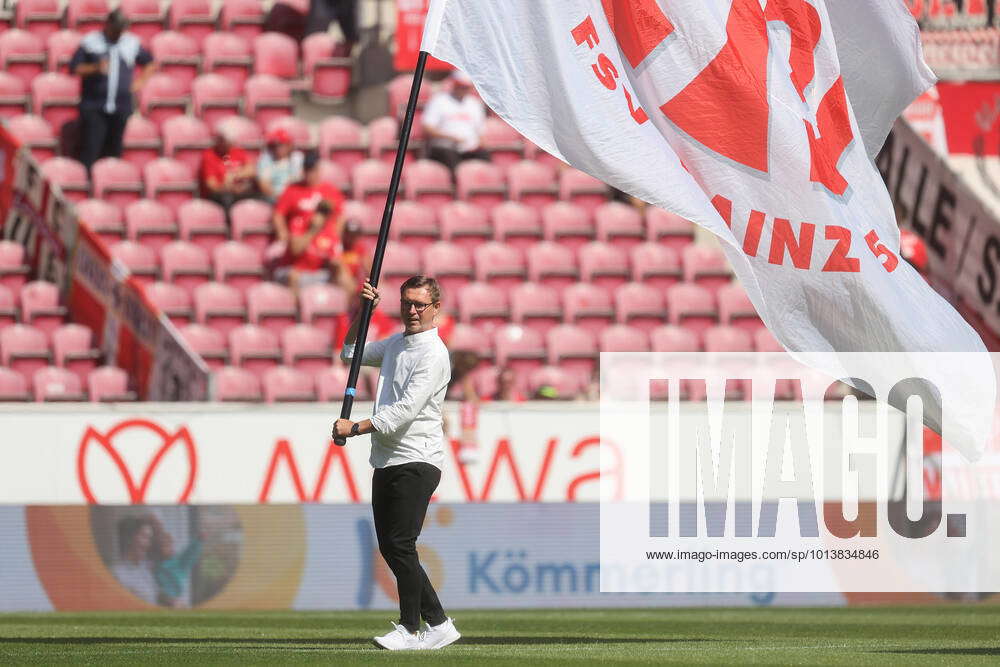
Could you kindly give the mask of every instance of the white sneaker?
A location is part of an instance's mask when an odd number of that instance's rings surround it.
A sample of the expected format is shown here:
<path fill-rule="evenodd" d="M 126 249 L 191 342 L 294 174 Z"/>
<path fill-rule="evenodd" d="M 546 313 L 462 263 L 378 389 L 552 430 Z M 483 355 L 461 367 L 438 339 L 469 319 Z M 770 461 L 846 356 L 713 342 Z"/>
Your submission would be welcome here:
<path fill-rule="evenodd" d="M 448 618 L 445 622 L 437 626 L 433 626 L 427 625 L 427 630 L 422 633 L 421 649 L 438 649 L 443 648 L 453 643 L 462 636 L 454 625 L 453 619 Z"/>
<path fill-rule="evenodd" d="M 392 623 L 394 630 L 385 635 L 373 638 L 374 643 L 381 648 L 388 650 L 418 650 L 424 648 L 421 641 L 423 633 L 410 633 L 404 626 Z"/>

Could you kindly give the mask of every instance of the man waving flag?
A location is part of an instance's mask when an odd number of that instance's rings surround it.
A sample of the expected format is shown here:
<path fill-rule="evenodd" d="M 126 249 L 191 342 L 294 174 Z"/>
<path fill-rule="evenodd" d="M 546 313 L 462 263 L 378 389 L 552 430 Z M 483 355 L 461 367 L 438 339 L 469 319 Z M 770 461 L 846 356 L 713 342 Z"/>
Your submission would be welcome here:
<path fill-rule="evenodd" d="M 900 112 L 935 79 L 922 60 L 917 25 L 899 0 L 433 0 L 425 28 L 423 49 L 469 73 L 484 100 L 505 120 L 542 149 L 620 189 L 714 231 L 767 326 L 790 352 L 809 364 L 808 352 L 980 352 L 984 360 L 935 375 L 943 395 L 954 401 L 945 407 L 945 420 L 959 431 L 952 442 L 972 459 L 984 448 L 981 418 L 964 411 L 959 398 L 988 395 L 992 407 L 995 381 L 982 341 L 946 301 L 932 291 L 898 253 L 899 238 L 890 197 L 872 161 Z M 821 369 L 836 374 L 851 371 L 847 363 Z M 914 377 L 929 377 L 919 363 L 913 362 Z M 879 378 L 879 368 L 868 369 L 867 376 Z"/>

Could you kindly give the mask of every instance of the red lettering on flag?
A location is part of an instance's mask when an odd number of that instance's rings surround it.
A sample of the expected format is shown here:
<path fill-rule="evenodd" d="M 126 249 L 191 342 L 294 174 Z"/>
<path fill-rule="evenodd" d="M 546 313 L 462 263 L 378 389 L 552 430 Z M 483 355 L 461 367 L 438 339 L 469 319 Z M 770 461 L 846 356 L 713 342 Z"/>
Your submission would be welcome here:
<path fill-rule="evenodd" d="M 601 0 L 609 24 L 621 50 L 632 67 L 636 67 L 663 41 L 674 31 L 674 27 L 664 14 L 655 0 Z"/>

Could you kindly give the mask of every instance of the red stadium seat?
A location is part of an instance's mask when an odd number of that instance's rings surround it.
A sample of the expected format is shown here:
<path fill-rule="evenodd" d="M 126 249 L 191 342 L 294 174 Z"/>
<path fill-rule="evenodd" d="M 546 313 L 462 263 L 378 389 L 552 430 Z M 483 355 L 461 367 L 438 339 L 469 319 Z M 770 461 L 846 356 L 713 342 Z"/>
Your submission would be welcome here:
<path fill-rule="evenodd" d="M 436 209 L 453 200 L 454 192 L 450 170 L 440 163 L 432 160 L 418 160 L 407 166 L 406 185 L 406 197 L 413 201 L 428 205 Z"/>
<path fill-rule="evenodd" d="M 194 37 L 174 30 L 169 30 L 153 35 L 151 42 L 151 51 L 160 71 L 183 82 L 189 88 L 201 68 L 201 51 L 199 43 Z"/>
<path fill-rule="evenodd" d="M 234 80 L 219 73 L 207 73 L 199 76 L 192 82 L 192 98 L 194 114 L 203 120 L 208 127 L 214 129 L 220 120 L 240 113 L 241 99 L 241 88 Z"/>
<path fill-rule="evenodd" d="M 181 286 L 164 282 L 156 282 L 144 287 L 144 292 L 147 298 L 169 318 L 178 327 L 190 324 L 193 320 L 193 303 L 190 293 Z"/>
<path fill-rule="evenodd" d="M 140 109 L 143 114 L 160 127 L 166 119 L 174 116 L 185 115 L 191 94 L 191 81 L 173 77 L 163 73 L 158 73 L 152 75 L 145 83 L 139 95 L 140 99 Z"/>
<path fill-rule="evenodd" d="M 359 122 L 351 118 L 342 116 L 331 116 L 321 123 L 319 127 L 319 149 L 322 157 L 330 159 L 349 171 L 368 157 L 368 147 L 364 137 L 364 128 Z"/>
<path fill-rule="evenodd" d="M 205 39 L 203 45 L 203 56 L 202 71 L 224 77 L 234 84 L 238 90 L 242 90 L 251 73 L 253 65 L 252 52 L 250 42 L 242 36 L 229 32 L 218 32 L 208 35 Z"/>
<path fill-rule="evenodd" d="M 17 298 L 14 292 L 0 284 L 0 328 L 12 325 L 18 321 L 17 312 Z"/>
<path fill-rule="evenodd" d="M 327 368 L 317 374 L 315 379 L 319 401 L 326 402 L 343 401 L 349 373 L 349 369 L 343 366 L 335 365 Z M 356 400 L 370 400 L 370 396 L 365 383 L 359 382 L 356 391 Z"/>
<path fill-rule="evenodd" d="M 79 45 L 84 33 L 72 30 L 61 30 L 50 35 L 46 40 L 47 52 L 47 67 L 50 72 L 59 72 L 65 74 L 74 74 L 69 72 L 68 65 Z M 72 8 L 73 2 L 68 6 Z M 102 24 L 105 19 L 101 17 Z"/>
<path fill-rule="evenodd" d="M 599 241 L 595 241 L 582 246 L 579 251 L 579 260 L 582 279 L 594 285 L 612 290 L 628 282 L 631 273 L 627 253 L 619 247 Z"/>
<path fill-rule="evenodd" d="M 508 322 L 510 311 L 509 302 L 506 292 L 501 289 L 485 283 L 472 283 L 462 288 L 458 295 L 458 304 L 459 320 L 464 323 L 478 326 L 487 332 Z"/>
<path fill-rule="evenodd" d="M 295 79 L 300 76 L 298 64 L 299 60 L 298 45 L 294 39 L 285 34 L 274 32 L 267 32 L 256 37 L 253 42 L 254 64 L 254 72 L 259 75 L 268 75 L 282 79 Z"/>
<path fill-rule="evenodd" d="M 140 170 L 134 165 L 122 159 L 111 157 L 107 157 L 96 161 L 91 168 L 92 183 L 94 197 L 102 199 L 118 207 L 123 210 L 129 205 L 140 200 L 143 190 L 143 185 Z"/>
<path fill-rule="evenodd" d="M 353 199 L 381 209 L 385 203 L 393 170 L 392 166 L 376 160 L 367 160 L 354 167 L 352 174 Z"/>
<path fill-rule="evenodd" d="M 77 324 L 65 324 L 54 331 L 51 335 L 52 345 L 56 365 L 71 371 L 77 375 L 82 385 L 85 383 L 88 375 L 96 368 L 100 353 L 93 345 L 93 333 L 90 328 Z"/>
<path fill-rule="evenodd" d="M 29 31 L 43 40 L 60 29 L 63 13 L 60 6 L 59 0 L 18 0 L 15 6 L 15 19 L 17 28 Z"/>
<path fill-rule="evenodd" d="M 560 199 L 578 205 L 593 215 L 598 208 L 607 203 L 610 193 L 609 187 L 598 179 L 582 171 L 571 167 L 560 171 L 559 184 Z"/>
<path fill-rule="evenodd" d="M 215 130 L 227 133 L 234 145 L 238 146 L 246 151 L 255 162 L 264 146 L 264 135 L 257 123 L 247 118 L 231 115 L 216 120 Z"/>
<path fill-rule="evenodd" d="M 230 208 L 231 230 L 232 238 L 257 249 L 262 256 L 273 235 L 272 219 L 273 213 L 271 206 L 263 201 L 248 199 L 235 204 Z"/>
<path fill-rule="evenodd" d="M 753 339 L 749 333 L 742 329 L 728 326 L 714 326 L 704 332 L 704 347 L 706 352 L 749 352 L 754 350 Z"/>
<path fill-rule="evenodd" d="M 69 28 L 78 32 L 82 35 L 92 31 L 102 29 L 110 9 L 108 0 L 69 0 L 66 6 L 66 23 Z"/>
<path fill-rule="evenodd" d="M 196 320 L 200 324 L 209 326 L 227 336 L 230 331 L 246 323 L 246 311 L 243 293 L 231 286 L 220 283 L 206 283 L 195 288 L 193 292 Z"/>
<path fill-rule="evenodd" d="M 460 163 L 455 170 L 455 179 L 457 186 L 457 196 L 464 201 L 491 211 L 505 201 L 507 192 L 505 175 L 501 167 L 482 160 L 468 160 Z"/>
<path fill-rule="evenodd" d="M 129 240 L 142 244 L 159 254 L 164 246 L 176 240 L 178 236 L 178 229 L 173 210 L 154 200 L 144 199 L 130 204 L 125 210 L 125 225 Z"/>
<path fill-rule="evenodd" d="M 391 167 L 394 163 L 396 154 L 398 149 L 399 127 L 398 121 L 392 117 L 382 117 L 371 121 L 368 125 L 368 141 L 371 158 L 382 161 Z M 409 165 L 415 157 L 417 148 L 415 137 L 411 136 L 411 140 L 404 163 Z"/>
<path fill-rule="evenodd" d="M 350 90 L 353 61 L 345 56 L 345 50 L 328 33 L 322 32 L 309 35 L 302 42 L 304 73 L 311 81 L 310 93 L 313 100 L 319 102 L 336 102 L 345 98 Z"/>
<path fill-rule="evenodd" d="M 681 283 L 667 289 L 667 301 L 670 324 L 680 325 L 693 329 L 700 337 L 709 328 L 718 323 L 718 313 L 713 295 L 710 291 L 701 286 L 689 283 Z"/>
<path fill-rule="evenodd" d="M 649 205 L 645 214 L 646 219 L 647 239 L 674 248 L 678 253 L 686 246 L 694 241 L 694 224 L 673 213 Z"/>
<path fill-rule="evenodd" d="M 610 325 L 614 320 L 614 310 L 609 292 L 599 287 L 585 283 L 578 283 L 565 289 L 562 295 L 566 323 L 578 325 L 591 331 L 596 337 L 602 329 Z"/>
<path fill-rule="evenodd" d="M 682 277 L 681 264 L 676 252 L 673 248 L 652 242 L 646 242 L 632 248 L 630 253 L 632 270 L 632 279 L 637 282 L 641 282 L 661 290 L 665 290 L 681 281 Z"/>
<path fill-rule="evenodd" d="M 716 294 L 719 308 L 720 323 L 724 325 L 742 328 L 752 334 L 764 326 L 764 324 L 744 288 L 737 281 L 719 288 Z"/>
<path fill-rule="evenodd" d="M 27 88 L 35 77 L 41 74 L 46 63 L 45 46 L 43 39 L 37 35 L 20 29 L 14 29 L 0 32 L 0 69 L 10 75 L 18 77 Z"/>
<path fill-rule="evenodd" d="M 162 145 L 159 128 L 154 122 L 134 112 L 128 119 L 123 137 L 123 153 L 122 158 L 142 169 L 150 162 L 161 156 Z"/>
<path fill-rule="evenodd" d="M 265 129 L 265 134 L 268 135 L 275 131 L 282 129 L 286 131 L 292 138 L 295 148 L 302 150 L 308 150 L 316 147 L 316 142 L 313 138 L 313 132 L 311 124 L 301 119 L 294 116 L 281 116 L 268 122 Z"/>
<path fill-rule="evenodd" d="M 217 246 L 229 240 L 229 230 L 226 224 L 225 210 L 218 204 L 210 200 L 198 199 L 192 199 L 178 207 L 177 216 L 181 239 L 196 244 L 211 254 Z"/>
<path fill-rule="evenodd" d="M 528 377 L 527 384 L 528 396 L 536 396 L 544 387 L 555 391 L 555 398 L 559 400 L 572 400 L 584 392 L 585 384 L 579 374 L 566 371 L 558 367 L 552 366 L 544 366 L 531 372 Z"/>
<path fill-rule="evenodd" d="M 593 223 L 585 209 L 565 202 L 559 202 L 543 207 L 541 213 L 544 238 L 548 241 L 556 242 L 576 252 L 584 245 L 594 240 L 595 234 Z"/>
<path fill-rule="evenodd" d="M 543 237 L 543 231 L 540 216 L 535 209 L 516 202 L 506 202 L 494 208 L 491 213 L 495 240 L 505 243 L 510 246 L 526 251 Z"/>
<path fill-rule="evenodd" d="M 563 290 L 577 282 L 579 274 L 576 256 L 572 250 L 555 242 L 543 241 L 528 248 L 527 257 L 528 279 L 533 282 Z"/>
<path fill-rule="evenodd" d="M 672 325 L 665 325 L 654 329 L 650 333 L 651 347 L 654 352 L 697 352 L 701 350 L 699 335 L 689 328 Z"/>
<path fill-rule="evenodd" d="M 0 118 L 13 118 L 27 113 L 29 104 L 28 85 L 20 78 L 4 71 L 0 73 Z"/>
<path fill-rule="evenodd" d="M 301 321 L 323 331 L 333 340 L 337 340 L 341 334 L 338 330 L 338 324 L 343 318 L 348 309 L 347 296 L 341 288 L 327 284 L 314 284 L 302 288 L 299 293 Z"/>
<path fill-rule="evenodd" d="M 562 305 L 559 291 L 551 287 L 534 283 L 524 283 L 511 290 L 510 295 L 512 322 L 530 328 L 543 335 L 563 321 Z"/>
<path fill-rule="evenodd" d="M 615 290 L 614 297 L 616 307 L 617 321 L 622 324 L 627 324 L 642 330 L 648 333 L 665 323 L 667 312 L 663 291 L 650 285 L 636 282 L 632 282 L 621 286 Z"/>
<path fill-rule="evenodd" d="M 312 376 L 300 370 L 285 366 L 279 366 L 265 371 L 263 377 L 263 384 L 264 398 L 267 403 L 284 402 L 311 402 L 316 400 L 315 386 Z"/>
<path fill-rule="evenodd" d="M 464 247 L 471 250 L 491 239 L 494 235 L 487 216 L 484 210 L 462 201 L 454 201 L 443 206 L 439 209 L 438 216 L 442 239 Z"/>
<path fill-rule="evenodd" d="M 698 244 L 692 244 L 685 247 L 682 252 L 682 259 L 685 281 L 694 283 L 715 291 L 732 281 L 732 271 L 721 248 Z"/>
<path fill-rule="evenodd" d="M 421 251 L 436 241 L 439 234 L 439 227 L 434 210 L 428 206 L 412 201 L 398 201 L 395 206 L 392 225 L 390 229 L 390 238 L 396 241 L 403 242 L 417 250 Z"/>
<path fill-rule="evenodd" d="M 44 332 L 29 325 L 23 324 L 16 324 L 0 329 L 0 364 L 20 373 L 30 385 L 33 381 L 35 371 L 48 366 L 51 361 L 51 356 L 47 336 Z"/>
<path fill-rule="evenodd" d="M 42 331 L 47 335 L 51 335 L 54 331 L 63 325 L 68 310 L 60 304 L 59 288 L 55 284 L 45 281 L 37 280 L 25 284 L 20 291 L 21 321 Z"/>
<path fill-rule="evenodd" d="M 228 241 L 215 247 L 212 253 L 215 269 L 215 280 L 234 286 L 246 293 L 248 289 L 263 280 L 263 268 L 262 259 L 255 248 L 236 241 Z"/>
<path fill-rule="evenodd" d="M 517 131 L 500 118 L 494 117 L 487 117 L 481 137 L 481 147 L 490 154 L 493 163 L 504 168 L 509 167 L 523 160 L 526 156 L 526 151 L 524 139 Z"/>
<path fill-rule="evenodd" d="M 360 225 L 362 236 L 369 237 L 373 240 L 378 236 L 380 229 L 382 209 L 377 210 L 373 207 L 363 202 L 353 200 L 349 200 L 344 203 L 344 214 L 345 220 L 354 220 Z"/>
<path fill-rule="evenodd" d="M 235 34 L 249 41 L 253 39 L 263 32 L 263 28 L 266 16 L 262 2 L 258 0 L 223 0 L 219 18 L 222 29 Z"/>
<path fill-rule="evenodd" d="M 159 0 L 121 0 L 119 7 L 129 21 L 129 30 L 138 36 L 145 47 L 150 48 L 153 36 L 164 29 L 165 17 L 161 9 Z"/>
<path fill-rule="evenodd" d="M 260 402 L 263 398 L 260 381 L 256 375 L 241 368 L 229 366 L 217 369 L 213 374 L 215 389 L 215 399 L 224 402 Z"/>
<path fill-rule="evenodd" d="M 20 290 L 27 281 L 27 276 L 31 270 L 25 261 L 25 253 L 24 246 L 13 241 L 0 240 L 0 284 L 18 295 Z"/>
<path fill-rule="evenodd" d="M 31 401 L 32 397 L 28 390 L 28 383 L 23 375 L 11 369 L 0 367 L 0 401 L 4 402 L 19 401 Z"/>
<path fill-rule="evenodd" d="M 277 367 L 281 359 L 279 339 L 273 332 L 253 324 L 246 324 L 229 331 L 229 348 L 233 363 L 262 377 L 267 370 Z"/>
<path fill-rule="evenodd" d="M 83 384 L 79 376 L 73 372 L 56 366 L 50 366 L 36 370 L 33 379 L 33 388 L 36 401 L 55 401 L 78 402 L 85 401 L 87 397 L 83 390 Z"/>
<path fill-rule="evenodd" d="M 759 352 L 778 353 L 785 352 L 786 350 L 771 332 L 771 331 L 765 328 L 761 328 L 753 333 L 754 349 Z"/>
<path fill-rule="evenodd" d="M 457 323 L 454 328 L 448 346 L 451 351 L 470 351 L 476 353 L 482 365 L 489 365 L 494 357 L 493 346 L 493 340 L 488 331 L 469 324 Z"/>
<path fill-rule="evenodd" d="M 246 292 L 246 301 L 250 323 L 258 325 L 268 329 L 280 337 L 282 332 L 297 323 L 298 310 L 294 293 L 288 288 L 276 283 L 263 282 L 250 287 Z"/>
<path fill-rule="evenodd" d="M 526 385 L 527 374 L 545 364 L 546 354 L 545 340 L 537 331 L 514 324 L 510 324 L 498 328 L 493 335 L 496 362 L 497 366 L 513 368 L 518 375 L 522 387 Z"/>
<path fill-rule="evenodd" d="M 573 373 L 583 381 L 589 381 L 597 367 L 598 359 L 598 344 L 595 336 L 592 332 L 577 326 L 565 324 L 553 328 L 546 335 L 548 364 L 557 366 L 566 371 Z"/>
<path fill-rule="evenodd" d="M 143 169 L 146 188 L 146 197 L 161 202 L 176 212 L 180 205 L 187 201 L 197 192 L 198 186 L 194 172 L 184 163 L 168 158 L 159 158 L 147 164 Z"/>
<path fill-rule="evenodd" d="M 292 367 L 315 376 L 330 366 L 334 361 L 330 338 L 326 331 L 304 324 L 297 324 L 283 330 L 280 335 L 282 344 L 284 365 Z"/>
<path fill-rule="evenodd" d="M 645 239 L 646 235 L 642 216 L 638 210 L 620 202 L 610 202 L 597 207 L 594 213 L 594 219 L 598 240 L 615 245 L 627 251 L 642 243 Z"/>
<path fill-rule="evenodd" d="M 229 362 L 228 341 L 227 336 L 219 329 L 200 324 L 189 324 L 180 329 L 181 335 L 194 352 L 202 358 L 211 370 L 218 371 L 226 366 Z"/>
<path fill-rule="evenodd" d="M 605 352 L 648 352 L 650 348 L 649 334 L 641 329 L 624 324 L 616 324 L 602 330 L 598 338 L 600 351 Z"/>
<path fill-rule="evenodd" d="M 197 173 L 200 166 L 203 151 L 213 145 L 211 132 L 207 125 L 200 120 L 190 116 L 176 116 L 165 121 L 162 125 L 162 135 L 164 155 L 187 165 L 193 173 Z"/>
<path fill-rule="evenodd" d="M 68 200 L 75 202 L 87 199 L 90 187 L 86 169 L 84 165 L 72 159 L 64 157 L 56 157 L 46 160 L 41 167 L 42 174 L 51 182 L 59 186 Z"/>
<path fill-rule="evenodd" d="M 170 26 L 172 30 L 178 31 L 191 38 L 200 45 L 208 35 L 215 31 L 216 20 L 211 0 L 171 0 L 170 7 Z"/>
<path fill-rule="evenodd" d="M 350 192 L 350 180 L 349 173 L 338 164 L 329 160 L 321 160 L 318 167 L 321 181 L 335 185 L 342 192 Z"/>
<path fill-rule="evenodd" d="M 457 303 L 457 295 L 462 288 L 472 282 L 473 276 L 473 263 L 472 256 L 469 250 L 461 246 L 445 241 L 439 241 L 425 248 L 423 254 L 424 273 L 437 279 L 443 292 L 443 297 L 445 305 L 450 307 Z"/>
<path fill-rule="evenodd" d="M 402 118 L 409 98 L 413 80 L 413 74 L 405 73 L 394 77 L 386 86 L 387 98 L 387 105 L 390 115 L 396 118 Z M 418 95 L 418 110 L 427 104 L 434 92 L 431 86 L 423 85 Z"/>
<path fill-rule="evenodd" d="M 122 369 L 112 366 L 105 366 L 96 369 L 90 373 L 87 379 L 87 384 L 90 400 L 94 402 L 115 402 L 136 401 L 136 394 L 128 389 L 128 374 Z"/>
<path fill-rule="evenodd" d="M 524 281 L 527 275 L 525 255 L 518 248 L 495 241 L 490 241 L 475 248 L 473 252 L 475 267 L 476 281 L 486 282 L 496 287 L 509 291 Z"/>
<path fill-rule="evenodd" d="M 48 123 L 40 116 L 26 114 L 10 118 L 7 122 L 9 131 L 21 141 L 22 145 L 28 148 L 37 161 L 43 162 L 55 157 L 58 146 L 58 138 Z"/>
<path fill-rule="evenodd" d="M 210 265 L 209 254 L 201 247 L 192 243 L 184 241 L 174 241 L 163 246 L 160 256 L 164 281 L 174 283 L 188 290 L 192 291 L 210 281 L 212 276 Z"/>
<path fill-rule="evenodd" d="M 536 162 L 526 160 L 513 164 L 508 170 L 508 189 L 510 199 L 521 202 L 539 209 L 556 202 L 558 193 L 554 172 L 551 168 Z"/>
<path fill-rule="evenodd" d="M 244 109 L 246 115 L 254 119 L 260 126 L 264 127 L 275 118 L 290 115 L 293 110 L 290 87 L 287 83 L 273 76 L 266 74 L 258 74 L 249 78 L 245 85 Z"/>
<path fill-rule="evenodd" d="M 122 263 L 139 282 L 144 285 L 155 281 L 159 273 L 159 266 L 156 251 L 148 247 L 132 241 L 122 241 L 111 245 L 110 250 L 112 257 Z"/>
<path fill-rule="evenodd" d="M 420 255 L 416 249 L 398 242 L 390 241 L 387 245 L 383 262 L 382 275 L 384 287 L 380 292 L 381 298 L 381 308 L 388 314 L 395 317 L 399 310 L 399 293 L 397 287 L 410 277 L 422 273 Z"/>

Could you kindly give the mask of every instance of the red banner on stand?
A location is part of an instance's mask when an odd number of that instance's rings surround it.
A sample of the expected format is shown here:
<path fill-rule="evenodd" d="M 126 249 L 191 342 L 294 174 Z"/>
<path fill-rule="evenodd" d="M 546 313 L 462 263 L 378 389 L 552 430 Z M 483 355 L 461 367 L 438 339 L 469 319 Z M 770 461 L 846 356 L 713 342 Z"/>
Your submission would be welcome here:
<path fill-rule="evenodd" d="M 400 72 L 411 71 L 415 69 L 423 33 L 423 28 L 429 5 L 429 0 L 397 0 L 397 11 L 396 50 L 394 61 L 394 68 Z M 450 64 L 430 56 L 425 67 L 429 70 L 447 71 L 453 69 Z"/>

